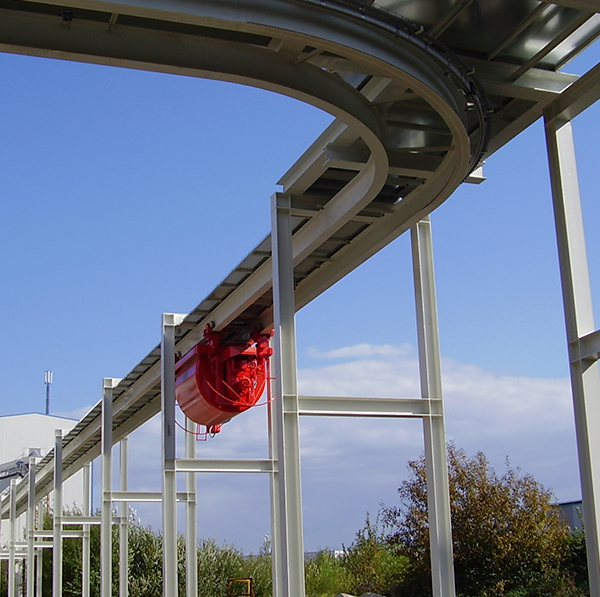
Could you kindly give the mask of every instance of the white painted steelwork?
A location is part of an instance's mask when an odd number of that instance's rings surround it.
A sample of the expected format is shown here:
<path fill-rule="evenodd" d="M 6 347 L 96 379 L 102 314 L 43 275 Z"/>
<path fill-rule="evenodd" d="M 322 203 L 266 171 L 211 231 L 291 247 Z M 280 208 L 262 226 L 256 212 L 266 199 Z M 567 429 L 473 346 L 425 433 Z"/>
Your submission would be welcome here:
<path fill-rule="evenodd" d="M 101 461 L 102 465 L 101 484 L 102 488 L 101 507 L 101 530 L 100 534 L 101 556 L 100 593 L 101 597 L 112 597 L 112 591 L 112 480 L 112 458 L 113 436 L 112 431 L 113 409 L 113 389 L 120 380 L 112 378 L 104 378 L 102 388 L 102 457 Z"/>
<path fill-rule="evenodd" d="M 411 231 L 418 342 L 421 395 L 424 401 L 435 401 L 437 409 L 436 416 L 423 417 L 428 511 L 433 591 L 435 597 L 454 597 L 455 593 L 453 554 L 445 429 L 443 414 L 441 361 L 439 341 L 433 260 L 432 234 L 430 220 L 426 218 L 414 226 Z"/>
<path fill-rule="evenodd" d="M 291 597 L 305 594 L 304 555 L 300 467 L 299 416 L 297 377 L 294 282 L 292 203 L 289 195 L 276 194 L 272 197 L 271 210 L 272 219 L 271 228 L 273 268 L 274 344 L 274 353 L 273 357 L 275 373 L 274 383 L 275 395 L 272 424 L 278 469 L 272 479 L 277 485 L 277 490 L 271 492 L 279 499 L 273 506 L 275 522 L 271 525 L 278 535 L 275 539 L 277 550 L 277 566 L 274 570 L 274 581 L 277 585 L 276 594 L 282 597 Z"/>
<path fill-rule="evenodd" d="M 177 569 L 176 474 L 175 466 L 176 458 L 175 381 L 175 329 L 184 319 L 185 315 L 171 314 L 163 314 L 162 325 L 161 359 L 162 445 L 162 466 L 163 474 L 162 509 L 163 531 L 163 597 L 177 597 Z"/>
<path fill-rule="evenodd" d="M 319 247 L 303 261 L 308 246 L 303 242 L 295 254 L 296 308 L 301 307 L 412 225 L 412 211 L 407 207 L 424 201 L 433 179 L 441 180 L 436 172 L 443 166 L 427 152 L 398 154 L 387 150 L 390 176 L 413 176 L 419 184 L 397 203 L 384 203 L 382 194 L 348 220 L 343 232 L 336 232 L 337 241 L 327 241 L 326 250 Z M 208 321 L 215 321 L 218 329 L 244 330 L 258 321 L 268 328 L 272 320 L 270 303 L 261 298 L 270 286 L 269 263 L 270 244 L 268 238 L 254 250 L 197 309 L 192 312 L 178 331 L 178 350 L 184 350 L 200 340 L 203 327 Z M 319 222 L 339 215 L 331 204 L 331 195 L 323 194 L 330 166 L 364 169 L 370 161 L 368 149 L 350 149 L 349 144 L 357 145 L 346 124 L 337 120 L 299 161 L 282 180 L 291 197 L 305 237 L 311 228 L 314 240 L 321 237 Z M 489 151 L 496 149 L 537 118 L 542 108 L 563 93 L 567 101 L 569 90 L 564 91 L 576 78 L 571 76 L 539 69 L 533 66 L 515 82 L 506 81 L 512 70 L 497 57 L 483 64 L 475 58 L 468 59 L 474 64 L 491 101 L 491 108 L 498 116 L 491 132 Z M 114 413 L 115 417 L 114 442 L 118 441 L 158 412 L 159 350 L 155 349 L 115 388 Z M 34 38 L 47 18 L 41 14 L 31 29 L 25 26 L 38 4 L 18 1 L 11 10 L 0 8 L 4 13 L 0 26 L 10 24 L 11 32 L 0 31 L 0 49 L 67 57 L 79 58 L 84 54 L 39 48 Z M 100 409 L 97 405 L 65 439 L 65 478 L 99 454 Z M 384 87 L 386 78 L 364 75 L 361 80 L 366 83 L 359 93 L 376 111 L 402 104 L 412 114 L 417 95 L 413 91 L 395 96 L 393 80 Z M 51 481 L 52 464 L 50 455 L 42 464 L 36 486 L 40 496 L 45 494 Z M 135 8 L 131 6 L 110 15 L 128 14 L 122 19 L 134 19 Z M 350 181 L 351 187 L 344 194 L 363 192 L 354 175 Z M 82 9 L 81 22 L 85 22 L 88 9 L 94 4 L 79 5 L 73 2 L 73 9 Z M 285 29 L 280 34 L 275 53 L 291 48 L 282 41 Z M 360 70 L 353 57 L 338 61 L 348 68 L 352 65 Z M 24 493 L 18 492 L 18 510 L 25 509 Z M 140 7 L 139 25 L 151 14 Z M 299 57 L 310 64 L 306 50 L 300 49 Z M 21 15 L 16 8 L 25 4 L 30 10 Z M 170 14 L 165 24 L 178 22 L 175 14 Z M 323 59 L 323 53 L 316 52 L 310 60 Z M 315 226 L 307 226 L 307 214 L 315 222 Z M 224 27 L 224 23 L 208 19 L 209 23 Z M 335 205 L 340 205 L 343 195 L 338 194 Z M 75 34 L 76 42 L 83 43 L 82 36 Z M 316 194 L 310 189 L 316 186 L 322 189 Z M 200 23 L 203 17 L 198 16 L 190 19 Z M 87 59 L 92 59 L 92 49 L 88 48 Z M 452 189 L 447 186 L 442 194 L 450 193 Z M 587 43 L 594 38 L 591 31 Z M 384 185 L 385 194 L 391 189 Z M 335 73 L 335 65 L 328 66 Z"/>
<path fill-rule="evenodd" d="M 189 472 L 186 476 L 186 533 L 185 537 L 186 543 L 186 597 L 197 597 L 198 593 L 198 555 L 197 551 L 198 539 L 197 504 L 196 496 L 197 486 L 196 476 L 194 472 Z M 186 417 L 186 426 L 185 453 L 186 459 L 193 460 L 196 458 L 196 438 L 195 436 L 196 424 Z"/>
<path fill-rule="evenodd" d="M 570 370 L 582 493 L 583 512 L 586 540 L 590 595 L 600 595 L 600 435 L 597 430 L 600 419 L 600 381 L 598 357 L 595 341 L 600 331 L 595 329 L 593 308 L 588 267 L 573 134 L 570 120 L 551 108 L 544 114 L 552 188 L 567 337 L 570 362 Z"/>
<path fill-rule="evenodd" d="M 129 571 L 128 556 L 128 503 L 124 500 L 120 505 L 119 544 L 119 597 L 128 597 L 128 575 Z M 128 438 L 123 438 L 119 443 L 119 455 L 120 491 L 127 492 L 128 486 Z"/>
<path fill-rule="evenodd" d="M 62 549 L 63 531 L 62 527 L 63 507 L 63 464 L 62 460 L 63 438 L 63 430 L 57 429 L 55 433 L 54 462 L 54 485 L 53 504 L 52 567 L 52 578 L 53 596 L 62 596 L 62 576 L 63 566 Z"/>
<path fill-rule="evenodd" d="M 276 596 L 303 594 L 301 573 L 302 541 L 297 434 L 299 415 L 423 417 L 432 515 L 432 539 L 435 595 L 453 595 L 438 346 L 428 215 L 488 156 L 532 123 L 545 110 L 556 202 L 563 161 L 570 161 L 558 141 L 568 139 L 564 123 L 599 98 L 599 66 L 582 79 L 560 72 L 562 66 L 600 36 L 599 6 L 595 0 L 506 0 L 426 1 L 405 3 L 391 0 L 204 0 L 189 3 L 176 0 L 65 0 L 9 0 L 0 3 L 0 50 L 220 79 L 249 84 L 289 95 L 329 111 L 337 118 L 281 179 L 284 193 L 276 197 L 273 258 L 270 237 L 261 242 L 190 315 L 164 317 L 162 343 L 125 377 L 110 386 L 110 399 L 105 398 L 43 459 L 35 475 L 35 501 L 103 453 L 103 575 L 107 575 L 112 502 L 157 499 L 154 493 L 113 492 L 110 487 L 111 447 L 163 408 L 163 492 L 165 596 L 176 595 L 175 506 L 178 499 L 187 501 L 188 525 L 194 512 L 193 475 L 198 472 L 266 472 L 270 475 Z M 296 395 L 293 314 L 398 236 L 412 228 L 423 398 L 419 400 L 342 399 Z M 255 327 L 285 329 L 278 356 L 280 400 L 269 410 L 270 454 L 266 461 L 220 460 L 176 459 L 174 436 L 173 364 L 175 351 L 184 353 L 202 339 L 203 328 L 210 322 L 230 340 L 242 337 Z M 590 389 L 600 346 L 600 332 L 580 322 L 586 290 L 580 291 L 581 264 L 575 281 L 564 267 L 574 243 L 583 242 L 578 232 L 569 231 L 560 242 L 579 447 L 586 517 L 596 526 L 595 460 L 599 453 L 589 434 Z M 27 484 L 14 485 L 13 500 L 0 500 L 0 518 L 23 512 L 28 505 Z M 77 534 L 62 532 L 57 513 L 54 528 L 55 553 L 60 552 L 60 538 Z M 187 492 L 177 494 L 175 480 L 178 471 L 187 473 Z M 597 530 L 590 533 L 588 553 L 597 560 Z M 600 597 L 598 574 L 592 570 L 592 596 Z M 64 9 L 71 10 L 69 28 L 63 26 L 60 15 Z M 110 576 L 104 576 L 102 597 L 110 595 Z M 274 314 L 271 289 L 278 295 Z"/>
<path fill-rule="evenodd" d="M 27 576 L 26 593 L 27 597 L 34 597 L 35 561 L 36 552 L 34 547 L 35 535 L 34 537 L 35 527 L 35 510 L 36 506 L 35 499 L 35 474 L 28 474 L 28 502 L 26 526 L 27 532 Z M 29 457 L 29 471 L 35 471 L 35 458 Z"/>
<path fill-rule="evenodd" d="M 17 575 L 16 568 L 16 512 L 16 480 L 12 479 L 10 483 L 10 495 L 9 499 L 10 519 L 10 532 L 8 548 L 8 597 L 16 597 L 16 579 Z"/>
<path fill-rule="evenodd" d="M 91 551 L 91 533 L 90 524 L 82 521 L 82 530 L 83 534 L 82 547 L 82 597 L 90 597 L 90 573 Z M 82 514 L 85 519 L 91 517 L 91 493 L 92 489 L 91 482 L 91 463 L 87 463 L 83 470 L 83 495 L 84 493 Z M 41 588 L 41 578 L 40 580 L 40 590 Z"/>
<path fill-rule="evenodd" d="M 36 564 L 36 584 L 35 593 L 36 597 L 42 597 L 42 582 L 43 578 L 42 559 L 43 554 L 42 547 L 36 545 L 36 558 L 35 556 Z M 36 530 L 41 531 L 43 527 L 44 508 L 41 502 L 37 502 L 37 519 Z"/>

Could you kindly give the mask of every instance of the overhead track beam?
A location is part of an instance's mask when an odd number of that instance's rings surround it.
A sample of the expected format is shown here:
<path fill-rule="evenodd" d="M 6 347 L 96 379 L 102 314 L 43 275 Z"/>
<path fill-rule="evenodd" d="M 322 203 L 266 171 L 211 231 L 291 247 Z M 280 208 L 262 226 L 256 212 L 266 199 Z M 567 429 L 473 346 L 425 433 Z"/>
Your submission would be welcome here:
<path fill-rule="evenodd" d="M 596 12 L 600 12 L 600 6 L 596 0 L 541 0 L 542 3 L 566 7 L 584 11 Z"/>
<path fill-rule="evenodd" d="M 572 120 L 597 101 L 600 100 L 600 64 L 598 64 L 575 82 L 558 97 L 553 100 L 546 108 L 546 113 L 553 119 Z"/>
<path fill-rule="evenodd" d="M 330 165 L 320 161 L 328 144 L 359 146 L 366 152 L 351 167 L 361 168 L 292 236 L 292 254 L 295 265 L 324 252 L 320 246 L 331 241 L 347 223 L 360 221 L 361 211 L 377 200 L 391 175 L 421 176 L 418 189 L 404 196 L 398 207 L 387 202 L 381 218 L 361 223 L 382 230 L 380 220 L 393 219 L 392 227 L 404 229 L 442 203 L 461 182 L 481 156 L 485 142 L 485 112 L 479 86 L 459 61 L 425 34 L 420 34 L 404 21 L 371 6 L 366 16 L 351 3 L 287 2 L 281 0 L 180 2 L 67 0 L 59 5 L 46 0 L 11 4 L 14 9 L 0 9 L 0 46 L 2 50 L 227 80 L 281 92 L 329 111 L 338 118 L 329 130 L 295 166 L 288 177 L 302 194 L 312 182 L 326 176 Z M 205 324 L 213 321 L 217 330 L 225 330 L 251 306 L 263 301 L 273 286 L 267 240 L 261 250 L 266 257 L 239 282 L 229 283 L 223 298 L 210 299 L 207 307 L 175 331 L 176 350 L 184 352 L 201 340 Z M 113 390 L 114 444 L 159 411 L 160 353 L 154 351 Z M 417 145 L 424 153 L 395 153 L 396 147 L 387 139 L 389 125 L 374 104 L 383 92 L 387 100 L 402 99 L 409 88 L 419 110 L 430 109 L 448 133 L 443 147 L 428 130 L 406 130 L 406 134 L 424 136 L 426 143 Z M 101 413 L 96 406 L 64 443 L 64 475 L 65 479 L 99 454 Z M 365 67 L 365 72 L 379 73 L 356 88 L 335 72 L 329 72 L 278 50 L 295 47 L 294 54 L 304 44 Z M 42 460 L 36 478 L 37 499 L 51 489 L 52 455 Z M 297 304 L 316 297 L 325 284 L 303 284 L 311 292 L 296 296 Z M 75 15 L 68 28 L 57 15 L 67 6 Z M 266 326 L 274 324 L 267 308 L 259 321 Z M 24 508 L 24 493 L 19 491 L 18 508 Z M 270 42 L 274 39 L 282 40 L 276 49 Z M 31 10 L 15 10 L 25 4 Z"/>

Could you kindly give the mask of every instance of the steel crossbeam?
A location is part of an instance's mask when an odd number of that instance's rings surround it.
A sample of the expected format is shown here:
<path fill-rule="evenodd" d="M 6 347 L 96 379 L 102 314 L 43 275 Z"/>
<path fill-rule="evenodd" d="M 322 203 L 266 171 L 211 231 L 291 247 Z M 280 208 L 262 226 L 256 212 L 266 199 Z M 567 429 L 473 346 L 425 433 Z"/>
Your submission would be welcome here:
<path fill-rule="evenodd" d="M 416 418 L 441 416 L 441 401 L 437 400 L 393 398 L 376 398 L 305 396 L 298 396 L 298 410 L 300 415 L 308 416 L 359 417 L 397 418 Z"/>
<path fill-rule="evenodd" d="M 596 330 L 579 338 L 579 339 L 569 344 L 570 350 L 570 357 L 572 362 L 577 360 L 584 361 L 586 360 L 593 361 L 600 359 L 600 330 Z"/>

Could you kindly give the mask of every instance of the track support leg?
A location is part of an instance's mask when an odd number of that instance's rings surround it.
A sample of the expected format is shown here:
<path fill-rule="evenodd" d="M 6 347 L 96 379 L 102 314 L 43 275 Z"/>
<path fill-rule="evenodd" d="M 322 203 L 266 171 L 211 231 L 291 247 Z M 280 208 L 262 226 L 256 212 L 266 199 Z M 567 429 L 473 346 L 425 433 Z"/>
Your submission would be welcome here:
<path fill-rule="evenodd" d="M 62 528 L 63 500 L 62 493 L 63 489 L 62 472 L 62 451 L 63 433 L 61 429 L 56 429 L 55 434 L 54 459 L 54 480 L 53 523 L 53 597 L 62 597 L 62 574 L 63 570 L 62 547 Z"/>
<path fill-rule="evenodd" d="M 176 314 L 163 314 L 162 323 L 161 362 L 161 399 L 162 421 L 162 463 L 163 467 L 162 504 L 163 536 L 163 597 L 178 597 L 177 557 L 176 479 L 175 465 L 176 453 L 175 406 L 175 329 L 185 316 Z"/>
<path fill-rule="evenodd" d="M 273 296 L 275 329 L 274 343 L 275 381 L 275 400 L 273 409 L 278 467 L 278 471 L 275 476 L 277 485 L 275 510 L 274 541 L 275 560 L 274 575 L 275 597 L 305 597 L 303 532 L 301 494 L 298 397 L 296 359 L 294 276 L 292 246 L 291 198 L 282 194 L 275 194 L 272 199 Z"/>
<path fill-rule="evenodd" d="M 423 399 L 437 402 L 435 409 L 429 409 L 439 415 L 423 417 L 425 451 L 433 593 L 434 597 L 455 597 L 455 587 L 451 525 L 445 429 L 443 413 L 440 357 L 432 246 L 431 224 L 428 217 L 415 225 L 411 230 L 417 321 L 421 391 Z"/>
<path fill-rule="evenodd" d="M 570 372 L 583 503 L 583 513 L 586 537 L 590 593 L 592 597 L 600 597 L 600 436 L 597 427 L 600 416 L 600 379 L 597 359 L 582 353 L 582 337 L 595 332 L 593 309 L 583 224 L 572 127 L 570 121 L 556 118 L 547 111 L 544 115 L 552 190 L 566 328 L 570 362 Z"/>
<path fill-rule="evenodd" d="M 100 564 L 101 562 L 100 593 L 101 597 L 112 597 L 112 456 L 113 436 L 112 432 L 113 416 L 113 389 L 120 380 L 111 378 L 104 378 L 103 383 L 102 410 L 102 450 L 101 454 L 102 470 L 101 480 L 102 486 L 100 542 L 101 551 Z"/>

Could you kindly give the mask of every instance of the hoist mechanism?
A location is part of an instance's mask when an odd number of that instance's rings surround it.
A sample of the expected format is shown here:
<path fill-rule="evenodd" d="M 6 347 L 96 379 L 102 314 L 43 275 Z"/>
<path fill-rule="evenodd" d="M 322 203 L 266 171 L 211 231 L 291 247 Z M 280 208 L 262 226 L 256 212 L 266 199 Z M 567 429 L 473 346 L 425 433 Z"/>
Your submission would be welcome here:
<path fill-rule="evenodd" d="M 186 416 L 198 424 L 205 426 L 210 433 L 217 433 L 220 429 L 220 425 L 255 405 L 259 401 L 265 390 L 269 375 L 269 358 L 274 352 L 269 346 L 270 334 L 262 334 L 256 330 L 251 336 L 249 341 L 243 344 L 230 344 L 221 342 L 221 333 L 213 331 L 208 324 L 204 331 L 204 343 L 199 343 L 175 362 L 175 392 L 177 401 Z"/>

